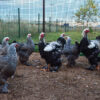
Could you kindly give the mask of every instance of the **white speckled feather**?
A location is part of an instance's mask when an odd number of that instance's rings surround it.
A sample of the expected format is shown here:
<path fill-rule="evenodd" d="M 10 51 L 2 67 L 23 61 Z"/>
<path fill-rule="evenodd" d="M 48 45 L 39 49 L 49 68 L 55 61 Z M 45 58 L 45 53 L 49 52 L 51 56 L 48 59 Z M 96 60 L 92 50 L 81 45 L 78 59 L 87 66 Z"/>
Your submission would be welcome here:
<path fill-rule="evenodd" d="M 90 45 L 89 43 L 88 48 L 89 48 L 91 49 L 95 47 L 99 48 L 100 51 L 100 41 L 98 40 L 91 40 Z"/>
<path fill-rule="evenodd" d="M 56 48 L 55 45 L 60 45 L 60 44 L 56 42 L 52 42 L 48 44 L 44 49 L 44 51 L 48 52 L 54 50 Z"/>

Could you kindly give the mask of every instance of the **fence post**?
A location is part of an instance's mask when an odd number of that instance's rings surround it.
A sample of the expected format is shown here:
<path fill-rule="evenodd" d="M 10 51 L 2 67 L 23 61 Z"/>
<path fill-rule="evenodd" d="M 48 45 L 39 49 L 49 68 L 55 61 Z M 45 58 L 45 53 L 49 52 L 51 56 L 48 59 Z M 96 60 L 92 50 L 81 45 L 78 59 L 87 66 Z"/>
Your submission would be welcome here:
<path fill-rule="evenodd" d="M 49 32 L 51 32 L 51 17 L 49 17 Z"/>
<path fill-rule="evenodd" d="M 40 33 L 40 14 L 38 14 L 38 33 Z"/>
<path fill-rule="evenodd" d="M 20 8 L 18 8 L 18 36 L 20 39 Z"/>
<path fill-rule="evenodd" d="M 45 32 L 45 0 L 43 0 L 43 32 Z"/>
<path fill-rule="evenodd" d="M 67 31 L 66 26 L 66 21 L 64 25 L 65 27 L 65 33 Z"/>
<path fill-rule="evenodd" d="M 58 32 L 58 19 L 56 19 L 56 32 Z"/>
<path fill-rule="evenodd" d="M 61 22 L 61 29 L 63 32 L 63 19 Z"/>

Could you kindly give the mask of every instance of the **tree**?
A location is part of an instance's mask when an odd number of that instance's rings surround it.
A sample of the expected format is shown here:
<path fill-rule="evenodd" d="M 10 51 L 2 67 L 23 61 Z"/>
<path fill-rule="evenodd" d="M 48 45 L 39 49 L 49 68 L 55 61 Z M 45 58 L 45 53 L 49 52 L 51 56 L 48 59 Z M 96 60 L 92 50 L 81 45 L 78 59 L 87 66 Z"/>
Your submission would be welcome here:
<path fill-rule="evenodd" d="M 88 25 L 88 23 L 91 22 L 96 22 L 97 21 L 96 17 L 98 16 L 98 6 L 95 2 L 94 0 L 88 0 L 85 2 L 87 3 L 83 5 L 85 6 L 81 6 L 77 12 L 76 11 L 75 15 L 77 19 L 78 24 L 80 22 L 84 24 L 86 21 L 87 23 L 87 27 Z"/>

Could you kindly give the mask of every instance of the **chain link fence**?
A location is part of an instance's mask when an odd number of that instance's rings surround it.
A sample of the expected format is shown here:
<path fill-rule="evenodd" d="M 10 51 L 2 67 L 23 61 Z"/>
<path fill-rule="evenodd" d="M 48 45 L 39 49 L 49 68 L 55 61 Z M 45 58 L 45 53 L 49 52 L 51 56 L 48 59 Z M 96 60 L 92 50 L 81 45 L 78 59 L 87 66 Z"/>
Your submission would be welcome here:
<path fill-rule="evenodd" d="M 36 34 L 42 32 L 42 23 L 43 15 L 42 6 L 43 4 L 42 0 L 20 0 L 1 0 L 0 3 L 0 41 L 4 36 L 8 36 L 10 37 L 14 40 L 17 38 L 24 37 L 28 33 Z M 46 19 L 45 29 L 46 27 L 46 32 L 61 32 L 76 31 L 81 30 L 85 27 L 76 23 L 74 15 L 75 13 L 81 5 L 84 5 L 84 1 L 87 1 L 85 0 L 77 0 L 76 2 L 73 0 L 53 0 L 46 0 L 45 5 L 46 5 L 45 10 L 46 16 L 45 21 Z M 99 24 L 100 18 L 96 24 L 98 25 L 94 25 L 97 27 L 93 27 L 94 29 L 99 31 L 100 29 L 100 22 Z M 98 0 L 95 1 L 99 4 L 99 10 L 100 8 L 100 1 Z"/>

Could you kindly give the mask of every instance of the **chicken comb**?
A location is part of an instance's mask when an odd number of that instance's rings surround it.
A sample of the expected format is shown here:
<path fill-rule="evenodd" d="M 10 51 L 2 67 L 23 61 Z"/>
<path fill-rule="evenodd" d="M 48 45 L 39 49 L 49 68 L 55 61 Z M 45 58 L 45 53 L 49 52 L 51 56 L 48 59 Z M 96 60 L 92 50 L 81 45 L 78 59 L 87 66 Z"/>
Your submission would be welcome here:
<path fill-rule="evenodd" d="M 4 41 L 8 41 L 9 39 L 9 37 L 6 37 L 2 40 Z"/>
<path fill-rule="evenodd" d="M 91 32 L 89 30 L 85 30 L 85 33 Z"/>
<path fill-rule="evenodd" d="M 41 38 L 43 38 L 45 33 L 42 32 L 40 35 Z"/>
<path fill-rule="evenodd" d="M 26 36 L 31 37 L 31 33 L 30 33 Z"/>

